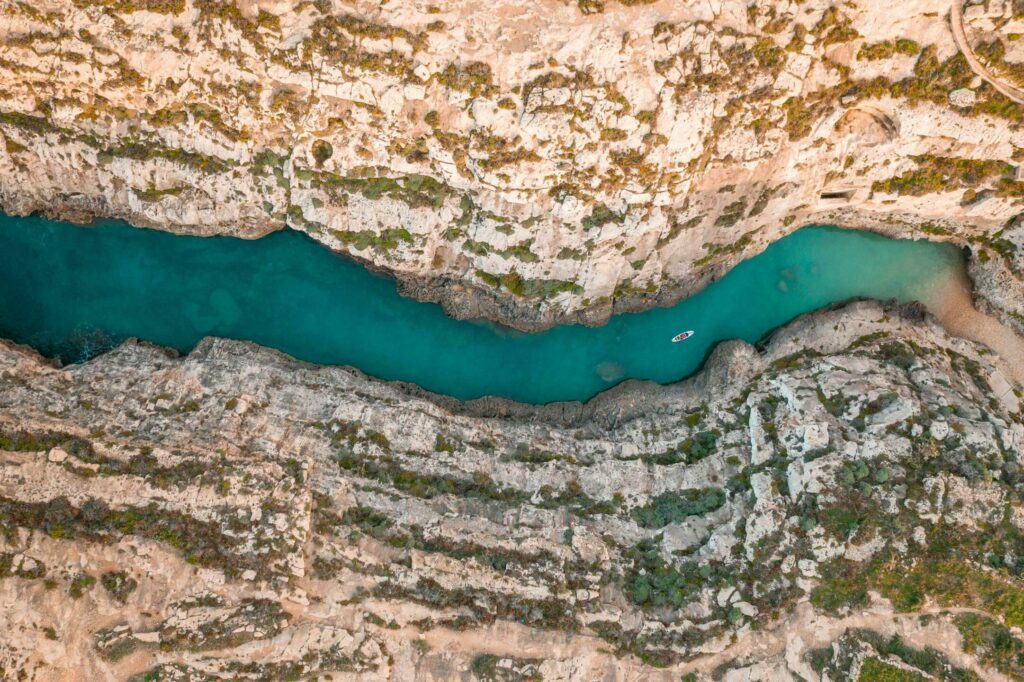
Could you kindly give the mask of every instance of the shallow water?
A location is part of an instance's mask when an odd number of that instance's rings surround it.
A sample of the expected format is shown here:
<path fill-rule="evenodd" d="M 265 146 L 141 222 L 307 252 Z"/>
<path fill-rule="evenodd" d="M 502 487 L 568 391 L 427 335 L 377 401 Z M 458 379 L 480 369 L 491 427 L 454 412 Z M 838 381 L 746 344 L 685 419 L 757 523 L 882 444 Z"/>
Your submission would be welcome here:
<path fill-rule="evenodd" d="M 413 382 L 427 389 L 465 399 L 494 394 L 532 403 L 588 398 L 628 377 L 668 383 L 695 372 L 715 343 L 736 337 L 752 342 L 800 314 L 855 296 L 923 300 L 963 267 L 961 256 L 955 247 L 927 242 L 891 240 L 872 234 L 821 227 L 805 228 L 779 241 L 698 294 L 670 308 L 616 316 L 600 328 L 567 325 L 539 334 L 526 334 L 447 317 L 438 306 L 400 297 L 393 282 L 339 257 L 298 232 L 279 232 L 256 241 L 178 236 L 109 222 L 86 228 L 34 218 L 0 218 L 0 335 L 68 362 L 80 362 L 133 336 L 188 352 L 205 335 L 251 340 L 314 363 L 352 365 L 375 377 Z M 681 343 L 670 343 L 676 332 L 695 329 L 695 336 Z"/>

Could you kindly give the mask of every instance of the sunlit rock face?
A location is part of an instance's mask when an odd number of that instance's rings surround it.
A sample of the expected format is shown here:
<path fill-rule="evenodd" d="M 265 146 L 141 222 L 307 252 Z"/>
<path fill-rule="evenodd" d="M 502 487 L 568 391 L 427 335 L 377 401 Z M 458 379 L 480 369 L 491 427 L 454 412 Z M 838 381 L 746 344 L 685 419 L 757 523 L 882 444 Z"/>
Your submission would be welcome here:
<path fill-rule="evenodd" d="M 1019 285 L 1020 267 L 1000 230 L 1017 211 L 1021 107 L 975 76 L 955 45 L 944 5 L 928 2 L 709 3 L 522 0 L 491 2 L 232 2 L 205 0 L 6 3 L 0 23 L 0 206 L 12 213 L 40 212 L 79 219 L 105 215 L 174 231 L 256 236 L 287 225 L 399 278 L 408 294 L 441 302 L 457 316 L 485 316 L 527 329 L 562 321 L 602 321 L 614 309 L 633 309 L 678 298 L 801 224 L 825 222 L 967 243 L 995 269 L 980 292 L 999 311 L 1022 312 L 1000 292 Z M 968 36 L 1005 40 L 1004 64 L 1012 67 L 1016 49 L 1006 24 L 973 9 L 968 15 Z"/>
<path fill-rule="evenodd" d="M 0 341 L 0 678 L 39 680 L 193 680 L 278 679 L 683 680 L 1010 679 L 1024 677 L 1023 415 L 1013 367 L 986 348 L 948 335 L 920 310 L 863 302 L 799 318 L 758 348 L 727 341 L 692 380 L 666 387 L 628 382 L 590 401 L 533 407 L 494 399 L 460 403 L 343 368 L 311 366 L 251 344 L 208 338 L 188 357 L 133 341 L 84 364 L 58 368 L 25 348 Z M 450 313 L 532 330 L 672 301 L 801 226 L 821 222 L 965 244 L 982 308 L 1024 332 L 1020 162 L 1024 111 L 1014 98 L 1021 54 L 1016 3 L 987 2 L 960 10 L 943 2 L 703 2 L 620 0 L 375 1 L 41 0 L 0 6 L 0 209 L 78 220 L 109 216 L 174 232 L 257 237 L 288 226 L 399 280 L 403 293 L 442 303 Z M 598 370 L 612 382 L 623 369 L 609 363 Z"/>
<path fill-rule="evenodd" d="M 1020 622 L 1021 453 L 1024 437 L 1019 396 L 1007 387 L 1002 361 L 969 342 L 950 338 L 917 311 L 860 303 L 799 319 L 776 335 L 761 354 L 745 343 L 724 344 L 695 379 L 668 388 L 629 383 L 588 403 L 532 407 L 494 400 L 463 404 L 366 377 L 351 369 L 309 366 L 251 344 L 209 339 L 185 359 L 145 344 L 129 343 L 84 365 L 55 369 L 26 349 L 5 345 L 0 355 L 0 668 L 12 679 L 337 679 L 680 679 L 854 679 L 863 671 L 901 669 L 929 675 L 1019 675 L 1020 642 L 1008 628 Z"/>

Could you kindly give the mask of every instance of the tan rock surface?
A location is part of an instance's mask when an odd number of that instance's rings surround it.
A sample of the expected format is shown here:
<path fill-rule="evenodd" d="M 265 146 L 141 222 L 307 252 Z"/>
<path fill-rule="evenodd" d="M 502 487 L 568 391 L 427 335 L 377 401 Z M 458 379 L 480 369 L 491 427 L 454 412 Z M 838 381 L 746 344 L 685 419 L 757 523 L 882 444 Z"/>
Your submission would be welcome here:
<path fill-rule="evenodd" d="M 0 675 L 35 680 L 160 679 L 333 679 L 674 680 L 690 672 L 706 679 L 852 679 L 863 665 L 897 665 L 931 674 L 956 668 L 996 680 L 1016 669 L 977 644 L 1020 617 L 1013 606 L 1023 593 L 1012 542 L 1024 525 L 1019 459 L 1024 437 L 1019 390 L 997 395 L 996 377 L 1009 374 L 995 355 L 946 333 L 913 310 L 861 303 L 799 319 L 776 335 L 762 356 L 741 342 L 722 345 L 703 374 L 675 386 L 630 383 L 583 405 L 524 406 L 495 400 L 464 404 L 365 377 L 351 369 L 308 366 L 251 344 L 209 339 L 185 359 L 133 342 L 83 365 L 56 369 L 21 347 L 0 348 Z M 957 551 L 955 583 L 945 587 L 922 583 L 920 597 L 902 591 L 943 565 L 942 551 Z M 958 584 L 975 586 L 954 599 Z"/>
<path fill-rule="evenodd" d="M 747 4 L 742 2 L 620 4 L 550 0 L 454 0 L 436 5 L 408 2 L 232 2 L 228 0 L 46 0 L 4 3 L 0 9 L 0 206 L 12 213 L 40 212 L 79 219 L 105 215 L 179 232 L 256 236 L 287 225 L 398 278 L 410 295 L 442 302 L 454 315 L 490 317 L 522 328 L 536 328 L 567 320 L 602 321 L 610 312 L 670 302 L 805 223 L 836 223 L 900 236 L 951 239 L 995 259 L 1007 257 L 999 231 L 1019 211 L 1018 150 L 1024 149 L 1023 109 L 975 77 L 954 43 L 947 1 Z M 995 309 L 1006 310 L 998 288 L 979 289 Z M 1010 270 L 1011 286 L 1019 286 L 1020 270 Z"/>
<path fill-rule="evenodd" d="M 1024 229 L 1019 220 L 1024 109 L 1012 99 L 1022 52 L 1016 3 L 745 2 L 458 0 L 443 3 L 238 0 L 13 0 L 0 5 L 0 208 L 80 220 L 109 216 L 175 232 L 256 237 L 288 226 L 398 279 L 407 294 L 441 302 L 455 315 L 488 317 L 529 329 L 675 300 L 799 226 L 817 221 L 967 244 L 980 313 L 962 281 L 928 301 L 953 337 L 918 309 L 864 302 L 805 316 L 776 333 L 760 352 L 741 342 L 722 343 L 699 376 L 668 387 L 630 381 L 588 402 L 533 407 L 492 399 L 461 403 L 341 368 L 309 366 L 252 344 L 208 339 L 186 358 L 134 341 L 80 366 L 58 367 L 0 340 L 0 678 L 37 680 L 840 680 L 905 673 L 933 679 L 1020 679 L 1024 674 L 1024 494 L 1021 338 L 1024 327 Z"/>

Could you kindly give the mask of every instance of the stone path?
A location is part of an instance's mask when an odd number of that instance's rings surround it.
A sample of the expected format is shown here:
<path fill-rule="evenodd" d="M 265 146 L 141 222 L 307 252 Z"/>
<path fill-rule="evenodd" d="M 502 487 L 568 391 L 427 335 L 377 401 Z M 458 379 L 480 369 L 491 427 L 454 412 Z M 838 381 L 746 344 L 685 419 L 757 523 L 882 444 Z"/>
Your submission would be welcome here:
<path fill-rule="evenodd" d="M 973 51 L 965 31 L 963 21 L 963 0 L 953 0 L 950 16 L 951 29 L 955 43 L 974 73 L 990 84 L 999 92 L 1014 101 L 1024 104 L 1024 91 L 1015 87 L 1001 82 L 988 68 L 984 66 Z"/>

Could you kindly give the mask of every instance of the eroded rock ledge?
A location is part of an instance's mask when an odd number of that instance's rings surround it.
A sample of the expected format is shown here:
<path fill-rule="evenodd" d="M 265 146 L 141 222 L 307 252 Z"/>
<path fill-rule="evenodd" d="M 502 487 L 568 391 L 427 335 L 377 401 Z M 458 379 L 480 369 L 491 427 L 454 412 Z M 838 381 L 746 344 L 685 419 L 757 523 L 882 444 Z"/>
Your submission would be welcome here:
<path fill-rule="evenodd" d="M 1022 328 L 1021 238 L 1007 231 L 1024 195 L 1017 168 L 1024 149 L 1024 108 L 976 77 L 952 37 L 946 3 L 807 2 L 611 2 L 542 0 L 450 1 L 445 3 L 212 0 L 45 0 L 5 3 L 0 12 L 0 208 L 19 215 L 34 212 L 79 220 L 107 216 L 174 231 L 254 237 L 287 225 L 397 278 L 407 294 L 439 302 L 458 317 L 483 316 L 527 330 L 567 321 L 600 322 L 613 312 L 677 300 L 800 225 L 817 222 L 872 229 L 896 236 L 944 239 L 971 246 L 977 260 L 979 292 L 1000 316 Z M 988 33 L 983 26 L 967 33 L 1012 73 L 1012 38 Z M 1005 60 L 990 41 L 1003 40 Z"/>
<path fill-rule="evenodd" d="M 252 344 L 209 339 L 184 359 L 132 341 L 84 365 L 55 369 L 26 348 L 0 346 L 0 675 L 38 679 L 285 679 L 317 674 L 368 679 L 660 679 L 853 679 L 863 671 L 902 669 L 969 679 L 1020 676 L 1024 551 L 1021 455 L 1024 439 L 1020 392 L 1009 387 L 995 357 L 968 342 L 950 337 L 917 311 L 863 302 L 801 318 L 775 335 L 762 354 L 742 342 L 722 345 L 703 374 L 678 386 L 626 385 L 583 406 L 460 405 L 340 368 L 308 366 Z"/>

